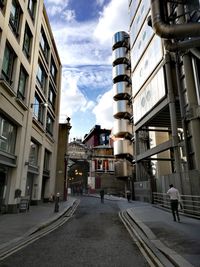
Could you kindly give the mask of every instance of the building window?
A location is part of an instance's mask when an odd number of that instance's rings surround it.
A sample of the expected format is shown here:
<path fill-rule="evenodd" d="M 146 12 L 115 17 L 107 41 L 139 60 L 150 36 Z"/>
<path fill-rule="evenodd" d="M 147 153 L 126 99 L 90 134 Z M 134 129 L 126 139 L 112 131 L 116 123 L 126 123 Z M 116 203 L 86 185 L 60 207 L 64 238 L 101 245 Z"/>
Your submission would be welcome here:
<path fill-rule="evenodd" d="M 37 95 L 36 95 L 34 99 L 33 108 L 33 115 L 36 120 L 38 120 L 43 126 L 44 116 L 45 107 L 42 102 Z"/>
<path fill-rule="evenodd" d="M 21 66 L 19 79 L 18 88 L 17 94 L 18 98 L 21 98 L 19 99 L 24 100 L 25 98 L 25 92 L 26 84 L 28 76 L 28 75 L 23 66 Z"/>
<path fill-rule="evenodd" d="M 24 35 L 23 50 L 24 51 L 27 58 L 29 58 L 31 53 L 31 47 L 32 37 L 33 37 L 30 29 L 28 25 L 29 24 L 26 24 L 25 29 Z"/>
<path fill-rule="evenodd" d="M 15 150 L 16 136 L 17 130 L 16 126 L 15 126 L 7 120 L 0 115 L 0 150 L 1 150 L 8 153 L 14 154 Z"/>
<path fill-rule="evenodd" d="M 38 155 L 39 149 L 39 145 L 37 144 L 33 141 L 31 141 L 30 146 L 29 160 L 29 164 L 33 166 L 37 166 L 38 162 Z"/>
<path fill-rule="evenodd" d="M 54 61 L 51 57 L 51 62 L 50 71 L 53 79 L 56 84 L 57 70 L 57 69 Z"/>
<path fill-rule="evenodd" d="M 12 77 L 13 71 L 16 55 L 14 51 L 9 44 L 6 44 L 4 55 L 2 69 L 2 75 L 5 80 L 11 85 L 12 83 Z"/>
<path fill-rule="evenodd" d="M 54 91 L 51 85 L 50 84 L 48 95 L 48 101 L 51 106 L 53 109 L 54 111 L 55 107 L 55 104 L 56 96 Z"/>
<path fill-rule="evenodd" d="M 28 10 L 32 19 L 34 19 L 35 15 L 36 5 L 36 0 L 29 0 L 28 5 Z"/>
<path fill-rule="evenodd" d="M 41 33 L 40 46 L 42 50 L 44 56 L 46 60 L 47 61 L 48 61 L 49 49 L 50 49 L 48 44 L 46 36 L 43 29 L 42 28 Z"/>
<path fill-rule="evenodd" d="M 18 35 L 19 26 L 20 22 L 20 18 L 22 11 L 21 13 L 21 8 L 19 4 L 16 0 L 12 0 L 10 15 L 9 23 L 12 29 L 16 36 L 17 35 Z"/>
<path fill-rule="evenodd" d="M 114 161 L 113 160 L 109 160 L 108 163 L 108 167 L 109 171 L 114 171 Z"/>
<path fill-rule="evenodd" d="M 37 75 L 37 79 L 43 91 L 45 92 L 46 85 L 46 81 L 47 77 L 46 73 L 43 67 L 39 64 L 38 69 Z"/>
<path fill-rule="evenodd" d="M 4 0 L 0 0 L 0 9 L 2 10 L 4 8 L 5 2 Z"/>
<path fill-rule="evenodd" d="M 97 160 L 97 170 L 103 170 L 103 161 L 101 160 Z"/>
<path fill-rule="evenodd" d="M 109 135 L 106 133 L 102 133 L 104 134 L 100 134 L 100 140 L 99 144 L 102 145 L 108 145 L 109 143 Z"/>
<path fill-rule="evenodd" d="M 43 169 L 47 171 L 49 171 L 50 167 L 50 159 L 51 153 L 49 151 L 45 150 L 44 161 L 44 168 Z"/>
<path fill-rule="evenodd" d="M 47 132 L 51 135 L 53 135 L 53 127 L 54 121 L 52 117 L 51 118 L 50 114 L 47 114 L 46 129 Z"/>

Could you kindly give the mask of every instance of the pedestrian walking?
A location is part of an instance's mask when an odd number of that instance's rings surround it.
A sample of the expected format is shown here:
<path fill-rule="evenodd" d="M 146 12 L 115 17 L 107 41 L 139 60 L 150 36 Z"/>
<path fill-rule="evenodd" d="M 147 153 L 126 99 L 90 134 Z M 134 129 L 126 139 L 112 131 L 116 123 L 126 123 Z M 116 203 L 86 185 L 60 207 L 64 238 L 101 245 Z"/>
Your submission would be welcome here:
<path fill-rule="evenodd" d="M 127 190 L 126 195 L 127 193 L 127 199 L 129 203 L 131 198 L 131 194 L 130 190 Z"/>
<path fill-rule="evenodd" d="M 178 205 L 180 201 L 180 196 L 179 191 L 172 185 L 174 184 L 170 184 L 169 186 L 170 188 L 167 192 L 168 196 L 169 194 L 170 199 L 171 209 L 174 221 L 176 221 L 176 216 L 177 218 L 177 219 L 180 223 L 179 211 L 178 210 Z"/>
<path fill-rule="evenodd" d="M 104 203 L 104 190 L 102 189 L 101 188 L 100 193 L 101 203 Z"/>

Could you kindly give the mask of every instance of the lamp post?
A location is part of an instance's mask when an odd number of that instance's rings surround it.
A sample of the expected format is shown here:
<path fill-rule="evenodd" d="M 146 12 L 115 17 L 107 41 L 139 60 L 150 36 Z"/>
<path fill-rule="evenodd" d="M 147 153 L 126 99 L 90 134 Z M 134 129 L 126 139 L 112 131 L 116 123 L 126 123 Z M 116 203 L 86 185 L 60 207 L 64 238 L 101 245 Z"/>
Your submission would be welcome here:
<path fill-rule="evenodd" d="M 67 188 L 68 186 L 67 179 L 68 181 L 67 176 L 67 170 L 69 155 L 65 153 L 64 161 L 65 165 L 64 174 L 64 185 L 63 200 L 66 201 L 67 199 L 67 192 L 68 188 Z"/>
<path fill-rule="evenodd" d="M 71 118 L 67 117 L 66 122 L 66 144 L 64 158 L 64 181 L 63 196 L 63 200 L 66 201 L 67 199 L 67 195 L 68 191 L 67 193 L 68 186 L 67 182 L 68 180 L 67 175 L 68 177 L 67 172 L 68 162 L 69 158 L 69 154 L 67 154 L 68 149 L 68 145 L 69 133 L 71 128 L 70 119 Z"/>

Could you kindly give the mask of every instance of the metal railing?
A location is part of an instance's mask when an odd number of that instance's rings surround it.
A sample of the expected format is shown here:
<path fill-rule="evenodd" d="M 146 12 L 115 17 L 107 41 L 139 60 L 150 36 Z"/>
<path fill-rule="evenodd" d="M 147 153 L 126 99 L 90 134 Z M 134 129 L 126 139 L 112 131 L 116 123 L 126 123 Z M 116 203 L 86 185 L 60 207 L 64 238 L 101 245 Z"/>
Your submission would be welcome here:
<path fill-rule="evenodd" d="M 181 202 L 181 207 L 180 211 L 185 214 L 188 215 L 196 217 L 200 219 L 200 196 L 190 195 L 180 195 L 180 200 L 181 198 L 180 204 Z M 170 200 L 169 196 L 165 193 L 161 193 L 153 192 L 153 203 L 158 206 L 165 208 L 170 209 Z"/>

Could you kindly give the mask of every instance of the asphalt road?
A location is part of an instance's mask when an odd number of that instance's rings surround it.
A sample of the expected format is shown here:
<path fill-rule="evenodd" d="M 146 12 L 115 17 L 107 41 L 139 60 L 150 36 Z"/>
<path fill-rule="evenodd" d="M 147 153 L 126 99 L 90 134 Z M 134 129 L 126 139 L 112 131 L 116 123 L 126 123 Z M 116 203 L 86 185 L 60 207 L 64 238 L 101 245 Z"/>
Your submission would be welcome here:
<path fill-rule="evenodd" d="M 31 244 L 7 258 L 0 263 L 1 267 L 71 267 L 102 267 L 144 267 L 149 266 L 145 259 L 134 242 L 129 235 L 123 224 L 118 217 L 118 213 L 119 209 L 117 203 L 113 201 L 105 201 L 105 204 L 100 203 L 100 199 L 83 197 L 73 217 L 66 223 L 54 231 Z"/>

